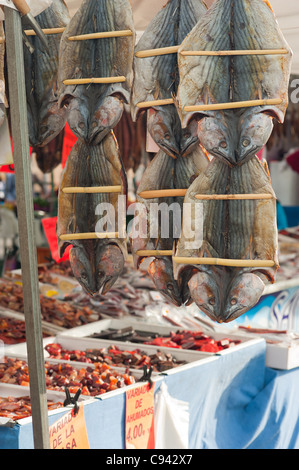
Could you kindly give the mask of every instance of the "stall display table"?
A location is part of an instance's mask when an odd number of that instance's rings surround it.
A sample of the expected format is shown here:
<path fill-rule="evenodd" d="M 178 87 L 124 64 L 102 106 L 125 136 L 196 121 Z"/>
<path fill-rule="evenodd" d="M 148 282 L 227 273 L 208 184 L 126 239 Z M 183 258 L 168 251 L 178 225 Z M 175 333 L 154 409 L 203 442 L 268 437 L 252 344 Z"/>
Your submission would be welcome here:
<path fill-rule="evenodd" d="M 166 386 L 169 395 L 173 398 L 187 403 L 189 416 L 188 449 L 290 449 L 299 448 L 299 404 L 297 392 L 299 385 L 299 368 L 288 371 L 278 371 L 265 366 L 266 350 L 265 340 L 260 339 L 240 348 L 232 348 L 184 367 L 154 377 L 156 397 L 163 382 Z M 92 400 L 85 405 L 85 418 L 90 447 L 92 449 L 125 449 L 125 433 L 126 389 L 122 389 Z M 0 426 L 0 449 L 26 449 L 34 447 L 33 440 L 32 423 L 29 419 L 27 424 L 23 425 L 16 424 L 12 427 Z M 64 410 L 48 417 L 50 426 L 67 411 Z M 159 442 L 156 442 L 157 449 L 161 448 Z"/>

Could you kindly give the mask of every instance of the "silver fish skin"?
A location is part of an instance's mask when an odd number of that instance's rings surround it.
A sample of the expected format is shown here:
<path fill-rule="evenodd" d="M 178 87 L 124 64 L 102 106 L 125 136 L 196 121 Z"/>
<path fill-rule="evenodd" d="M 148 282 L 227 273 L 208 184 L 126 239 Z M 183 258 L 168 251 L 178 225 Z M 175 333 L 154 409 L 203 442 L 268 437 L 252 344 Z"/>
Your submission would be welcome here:
<path fill-rule="evenodd" d="M 129 0 L 116 0 L 112 2 L 108 0 L 84 0 L 78 10 L 72 18 L 62 37 L 60 49 L 59 78 L 59 107 L 68 106 L 68 122 L 75 135 L 89 144 L 96 145 L 116 126 L 122 116 L 124 108 L 124 103 L 129 103 L 132 80 L 132 68 L 135 43 L 135 33 L 132 10 Z M 121 30 L 131 30 L 133 35 L 124 37 L 93 39 L 82 41 L 70 41 L 69 37 L 79 35 Z M 65 85 L 64 81 L 68 79 L 95 78 L 104 78 L 107 77 L 126 77 L 124 82 L 108 84 Z"/>
<path fill-rule="evenodd" d="M 149 24 L 139 41 L 135 49 L 136 53 L 143 50 L 153 49 L 179 45 L 207 10 L 205 4 L 200 0 L 169 0 Z M 177 58 L 176 54 L 167 54 L 167 55 L 144 58 L 134 57 L 134 75 L 131 100 L 131 114 L 134 122 L 142 111 L 137 106 L 139 102 L 171 98 L 176 95 L 179 80 Z M 180 122 L 175 105 L 155 106 L 153 111 L 148 113 L 148 123 L 149 131 L 154 140 L 161 149 L 175 157 L 179 155 L 184 155 L 192 150 L 191 145 L 198 143 L 196 130 L 191 126 L 188 132 L 191 135 L 186 138 L 180 131 Z"/>
<path fill-rule="evenodd" d="M 284 38 L 274 15 L 267 2 L 260 0 L 216 0 L 206 14 L 187 37 L 179 50 L 180 85 L 177 92 L 181 119 L 183 128 L 193 119 L 199 121 L 199 138 L 204 146 L 207 132 L 210 127 L 214 135 L 212 148 L 205 148 L 216 157 L 223 157 L 223 144 L 227 143 L 225 149 L 230 151 L 225 158 L 229 165 L 239 165 L 256 154 L 267 142 L 273 129 L 273 118 L 282 123 L 288 104 L 288 85 L 291 71 L 292 51 Z M 280 99 L 282 104 L 258 106 L 221 112 L 219 111 L 185 112 L 185 105 L 202 105 L 266 99 Z M 180 52 L 191 50 L 215 51 L 220 50 L 260 50 L 262 49 L 284 49 L 288 52 L 283 55 L 254 55 L 220 56 L 183 56 Z M 237 123 L 237 132 L 222 135 L 217 147 L 217 127 L 232 129 Z"/>
<path fill-rule="evenodd" d="M 127 247 L 123 224 L 120 212 L 124 208 L 117 193 L 73 194 L 64 193 L 63 189 L 69 187 L 113 186 L 120 185 L 121 189 L 120 196 L 125 196 L 127 189 L 126 175 L 120 158 L 118 146 L 114 135 L 111 131 L 98 146 L 90 146 L 81 141 L 77 141 L 70 153 L 63 174 L 59 190 L 57 229 L 57 233 L 60 257 L 62 256 L 67 246 L 72 245 L 70 257 L 74 275 L 89 295 L 93 295 L 100 291 L 106 293 L 121 273 L 127 256 Z M 119 238 L 114 238 L 62 241 L 60 235 L 102 231 L 119 232 Z"/>
<path fill-rule="evenodd" d="M 51 53 L 50 57 L 44 50 L 44 48 L 38 36 L 31 36 L 30 39 L 34 48 L 33 55 L 24 47 L 24 57 L 26 89 L 28 116 L 29 140 L 32 147 L 47 145 L 52 140 L 63 130 L 67 119 L 66 111 L 65 107 L 59 108 L 58 103 L 59 98 L 57 82 L 58 78 L 59 50 L 61 34 L 47 35 L 47 39 Z M 36 20 L 42 29 L 66 27 L 70 20 L 68 9 L 63 0 L 54 0 L 49 7 L 36 17 Z"/>
<path fill-rule="evenodd" d="M 205 172 L 196 179 L 187 192 L 184 202 L 191 204 L 192 210 L 189 215 L 191 222 L 190 232 L 194 239 L 183 231 L 177 246 L 176 257 L 205 258 L 270 260 L 274 262 L 273 267 L 265 268 L 254 267 L 238 268 L 218 266 L 183 264 L 177 264 L 174 260 L 174 276 L 180 284 L 180 277 L 184 276 L 184 283 L 187 279 L 191 297 L 204 312 L 216 321 L 224 322 L 232 320 L 247 311 L 257 303 L 263 291 L 265 284 L 269 282 L 274 283 L 276 272 L 279 266 L 278 257 L 278 242 L 276 212 L 276 199 L 272 188 L 267 166 L 256 157 L 250 159 L 241 166 L 231 167 L 221 160 L 214 158 Z M 269 194 L 272 199 L 250 200 L 199 200 L 195 195 L 242 194 Z M 199 237 L 198 245 L 190 248 L 187 244 L 195 240 L 195 231 L 202 227 L 202 243 Z M 202 215 L 197 216 L 195 209 L 198 204 L 202 205 L 203 210 Z M 198 223 L 198 217 L 202 217 L 202 225 Z"/>

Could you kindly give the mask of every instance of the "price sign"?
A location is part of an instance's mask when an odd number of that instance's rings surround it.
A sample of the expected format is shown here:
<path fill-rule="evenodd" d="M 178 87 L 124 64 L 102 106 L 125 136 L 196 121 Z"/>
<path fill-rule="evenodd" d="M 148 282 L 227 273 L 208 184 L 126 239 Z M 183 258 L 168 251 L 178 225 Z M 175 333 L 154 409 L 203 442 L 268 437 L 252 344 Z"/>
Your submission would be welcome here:
<path fill-rule="evenodd" d="M 154 382 L 150 389 L 148 383 L 141 383 L 126 392 L 126 424 L 125 428 L 126 436 L 126 449 L 155 449 L 154 424 Z"/>
<path fill-rule="evenodd" d="M 79 410 L 77 414 L 75 414 L 73 409 L 67 413 L 50 427 L 50 445 L 51 449 L 89 449 L 89 445 L 84 414 L 84 409 L 82 403 L 79 407 Z"/>

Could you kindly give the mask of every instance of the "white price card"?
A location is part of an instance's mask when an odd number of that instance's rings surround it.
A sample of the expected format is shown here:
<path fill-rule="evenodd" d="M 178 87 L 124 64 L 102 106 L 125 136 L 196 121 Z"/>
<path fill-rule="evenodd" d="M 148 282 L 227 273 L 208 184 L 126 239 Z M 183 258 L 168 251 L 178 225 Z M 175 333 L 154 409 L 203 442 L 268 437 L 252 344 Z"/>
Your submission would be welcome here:
<path fill-rule="evenodd" d="M 36 16 L 39 14 L 51 5 L 53 0 L 26 0 L 26 2 L 30 9 L 32 16 Z M 16 8 L 13 3 L 12 0 L 0 0 L 0 5 L 2 5 L 6 7 L 10 7 L 14 9 L 16 9 Z M 2 9 L 0 9 L 0 20 L 4 20 L 4 14 Z"/>

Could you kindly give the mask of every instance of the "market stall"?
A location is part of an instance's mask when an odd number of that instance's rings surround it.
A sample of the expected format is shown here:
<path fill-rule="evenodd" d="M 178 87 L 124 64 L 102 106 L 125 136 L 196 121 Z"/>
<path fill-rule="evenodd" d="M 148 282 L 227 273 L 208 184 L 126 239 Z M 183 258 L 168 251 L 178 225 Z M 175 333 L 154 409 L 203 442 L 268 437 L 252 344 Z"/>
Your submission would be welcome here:
<path fill-rule="evenodd" d="M 2 115 L 0 160 L 4 194 L 0 225 L 1 250 L 0 314 L 0 449 L 66 448 L 119 449 L 289 449 L 299 448 L 299 411 L 296 391 L 299 379 L 299 293 L 298 110 L 297 89 L 299 85 L 298 5 L 290 0 L 287 8 L 275 0 L 234 1 L 224 0 L 116 1 L 74 0 L 33 1 L 4 4 L 0 47 L 1 111 Z"/>

